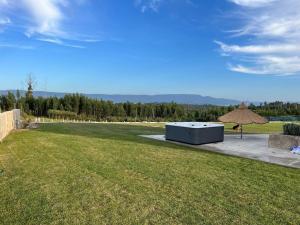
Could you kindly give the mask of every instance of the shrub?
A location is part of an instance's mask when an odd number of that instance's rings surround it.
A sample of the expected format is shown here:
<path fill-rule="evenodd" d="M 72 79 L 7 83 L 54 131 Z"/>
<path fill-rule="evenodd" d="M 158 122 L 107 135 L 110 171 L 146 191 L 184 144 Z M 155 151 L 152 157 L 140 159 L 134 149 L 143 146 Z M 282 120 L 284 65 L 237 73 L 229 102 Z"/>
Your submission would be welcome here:
<path fill-rule="evenodd" d="M 50 118 L 61 119 L 77 119 L 77 114 L 73 112 L 58 110 L 48 110 L 48 115 Z"/>
<path fill-rule="evenodd" d="M 286 124 L 283 126 L 284 134 L 287 135 L 300 136 L 300 125 L 291 123 L 290 124 Z"/>

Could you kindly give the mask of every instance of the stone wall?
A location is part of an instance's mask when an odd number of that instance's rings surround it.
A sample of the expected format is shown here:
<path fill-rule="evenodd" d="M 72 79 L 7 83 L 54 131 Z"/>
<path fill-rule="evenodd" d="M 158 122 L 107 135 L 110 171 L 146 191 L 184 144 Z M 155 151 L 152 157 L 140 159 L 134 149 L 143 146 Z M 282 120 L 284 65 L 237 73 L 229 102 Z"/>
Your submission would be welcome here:
<path fill-rule="evenodd" d="M 20 110 L 16 109 L 15 110 L 9 111 L 2 113 L 0 113 L 0 141 L 1 141 L 13 130 L 19 128 L 20 124 Z"/>
<path fill-rule="evenodd" d="M 300 146 L 300 136 L 294 136 L 279 134 L 271 134 L 269 137 L 269 141 L 268 143 L 269 147 L 274 148 L 286 149 L 290 149 L 292 147 L 296 146 Z"/>

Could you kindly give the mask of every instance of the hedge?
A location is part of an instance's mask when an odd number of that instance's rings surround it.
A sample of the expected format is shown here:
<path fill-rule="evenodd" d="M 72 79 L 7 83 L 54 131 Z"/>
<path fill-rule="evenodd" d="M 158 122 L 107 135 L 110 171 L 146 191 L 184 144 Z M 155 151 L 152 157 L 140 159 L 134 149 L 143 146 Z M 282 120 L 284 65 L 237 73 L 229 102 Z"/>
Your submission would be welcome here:
<path fill-rule="evenodd" d="M 300 136 L 300 125 L 291 123 L 290 124 L 286 124 L 283 126 L 284 134 L 287 135 Z"/>

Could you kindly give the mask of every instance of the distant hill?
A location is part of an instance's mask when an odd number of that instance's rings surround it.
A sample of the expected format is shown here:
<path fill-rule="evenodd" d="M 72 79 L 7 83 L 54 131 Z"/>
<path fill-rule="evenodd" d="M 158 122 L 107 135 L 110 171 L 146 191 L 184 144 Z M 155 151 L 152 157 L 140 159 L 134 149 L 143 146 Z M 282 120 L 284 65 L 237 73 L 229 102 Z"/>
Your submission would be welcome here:
<path fill-rule="evenodd" d="M 205 104 L 218 105 L 226 106 L 229 105 L 235 105 L 240 103 L 240 101 L 236 100 L 221 98 L 216 98 L 208 96 L 204 96 L 192 94 L 172 94 L 150 95 L 118 95 L 96 94 L 82 94 L 86 96 L 97 99 L 109 100 L 118 103 L 127 101 L 136 103 L 140 102 L 141 103 L 164 103 L 175 102 L 179 104 L 203 105 Z M 35 91 L 34 96 L 48 97 L 53 96 L 58 97 L 62 97 L 67 93 L 51 92 L 39 91 Z M 0 91 L 1 94 L 7 94 L 8 90 L 4 91 Z M 26 91 L 20 91 L 23 96 Z M 16 90 L 10 90 L 14 93 L 16 93 Z"/>

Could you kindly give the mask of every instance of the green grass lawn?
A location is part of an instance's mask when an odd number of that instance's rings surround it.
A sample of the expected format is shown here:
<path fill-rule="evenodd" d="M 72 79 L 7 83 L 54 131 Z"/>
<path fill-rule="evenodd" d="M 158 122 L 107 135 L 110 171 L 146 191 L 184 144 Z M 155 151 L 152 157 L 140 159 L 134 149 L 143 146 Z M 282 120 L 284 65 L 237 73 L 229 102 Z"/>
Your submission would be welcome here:
<path fill-rule="evenodd" d="M 254 124 L 244 125 L 243 128 L 244 132 L 247 133 L 251 134 L 260 133 L 268 133 L 266 134 L 273 133 L 282 133 L 283 131 L 283 127 L 284 123 L 282 122 L 270 122 L 272 123 L 262 124 Z M 230 124 L 225 124 L 225 132 L 230 133 L 239 133 L 239 131 L 235 131 L 232 129 L 235 124 L 232 124 L 228 123 Z"/>
<path fill-rule="evenodd" d="M 137 136 L 139 134 L 163 134 L 163 128 L 156 127 L 104 124 L 50 124 L 42 126 L 37 130 L 15 132 L 8 136 L 0 146 L 0 224 L 168 224 L 300 224 L 300 170 L 204 151 L 189 148 L 147 139 Z"/>
<path fill-rule="evenodd" d="M 249 134 L 262 133 L 268 133 L 266 134 L 273 133 L 282 133 L 283 131 L 283 125 L 286 123 L 282 122 L 270 122 L 270 123 L 259 125 L 261 124 L 254 124 L 244 125 L 243 128 L 244 132 Z M 151 127 L 159 127 L 163 128 L 165 125 L 165 123 L 128 123 L 131 125 L 135 125 Z M 239 131 L 236 131 L 232 129 L 235 124 L 228 123 L 226 124 L 225 125 L 225 132 L 228 133 L 239 133 Z M 298 123 L 300 122 L 295 122 Z"/>

